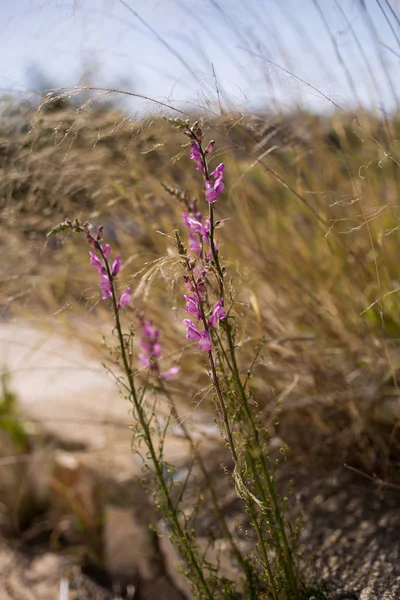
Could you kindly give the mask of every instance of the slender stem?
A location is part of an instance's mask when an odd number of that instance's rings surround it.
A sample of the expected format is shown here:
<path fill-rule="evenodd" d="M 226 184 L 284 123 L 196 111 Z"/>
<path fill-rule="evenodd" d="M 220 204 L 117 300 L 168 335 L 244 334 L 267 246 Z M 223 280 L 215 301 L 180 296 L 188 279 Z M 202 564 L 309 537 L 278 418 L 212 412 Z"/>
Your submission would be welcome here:
<path fill-rule="evenodd" d="M 236 449 L 230 427 L 228 415 L 223 396 L 219 383 L 213 358 L 211 351 L 209 357 L 209 362 L 211 369 L 213 385 L 217 395 L 221 412 L 222 412 L 223 420 L 228 438 L 228 443 L 234 463 L 236 472 L 239 477 L 242 487 L 247 490 L 244 473 L 239 461 Z M 257 535 L 265 566 L 268 573 L 273 592 L 275 599 L 277 596 L 277 592 L 268 555 L 267 547 L 259 525 L 257 512 L 254 508 L 252 501 L 248 499 L 247 494 L 246 495 L 246 503 L 251 514 L 253 524 L 256 529 Z"/>
<path fill-rule="evenodd" d="M 246 575 L 246 579 L 248 584 L 248 592 L 251 594 L 250 599 L 257 599 L 257 592 L 254 586 L 254 581 L 253 571 L 248 561 L 244 559 L 236 543 L 228 526 L 219 502 L 217 493 L 213 484 L 209 473 L 200 452 L 191 435 L 188 429 L 184 423 L 180 422 L 180 426 L 185 437 L 189 443 L 191 450 L 199 465 L 208 489 L 210 493 L 212 502 L 216 515 L 225 535 L 228 539 L 235 557 Z M 170 404 L 172 416 L 179 422 L 179 415 L 175 404 L 169 391 L 165 386 L 160 374 L 158 362 L 155 360 L 155 367 L 158 380 L 162 393 L 166 396 Z"/>
<path fill-rule="evenodd" d="M 185 551 L 196 574 L 198 581 L 202 587 L 206 597 L 210 600 L 214 598 L 213 594 L 209 588 L 202 569 L 200 566 L 193 550 L 192 542 L 187 533 L 182 528 L 179 520 L 165 481 L 161 465 L 156 453 L 147 421 L 145 417 L 143 406 L 138 400 L 136 392 L 132 370 L 130 368 L 120 319 L 117 299 L 113 277 L 108 261 L 104 254 L 101 245 L 97 242 L 97 249 L 101 254 L 110 283 L 112 295 L 112 303 L 116 327 L 118 335 L 123 366 L 128 379 L 129 387 L 131 396 L 136 409 L 140 424 L 143 429 L 147 446 L 150 454 L 156 476 L 161 488 L 164 499 L 167 504 L 168 512 L 178 536 L 178 540 L 184 543 Z"/>
<path fill-rule="evenodd" d="M 231 329 L 227 319 L 223 319 L 222 322 L 228 343 L 235 386 L 238 392 L 245 415 L 247 421 L 250 425 L 255 447 L 259 450 L 262 472 L 267 486 L 269 499 L 271 501 L 278 530 L 278 537 L 283 545 L 283 554 L 280 543 L 276 544 L 280 563 L 286 575 L 287 581 L 293 593 L 298 596 L 297 578 L 294 572 L 293 557 L 286 533 L 286 529 L 273 480 L 263 452 L 258 429 L 249 406 L 245 387 L 241 380 L 236 359 L 235 347 Z M 214 238 L 215 223 L 213 202 L 209 202 L 209 210 L 210 230 L 209 235 L 210 247 L 214 265 L 216 270 L 220 297 L 225 300 L 224 275 L 219 259 Z M 226 430 L 229 445 L 235 465 L 238 464 L 236 449 L 234 445 L 224 400 L 220 389 L 217 375 L 211 352 L 209 358 L 214 387 L 216 391 Z M 250 452 L 246 452 L 257 486 L 267 505 L 267 500 L 254 459 L 251 447 Z M 206 155 L 201 142 L 189 127 L 190 134 L 197 144 L 202 157 L 204 178 L 206 182 L 210 181 Z"/>
<path fill-rule="evenodd" d="M 287 537 L 284 523 L 278 501 L 276 492 L 273 486 L 271 475 L 264 454 L 260 452 L 261 465 L 264 477 L 267 485 L 269 497 L 273 505 L 275 519 L 277 523 L 280 535 L 284 548 L 284 555 L 281 559 L 282 566 L 287 574 L 288 578 L 293 590 L 298 592 L 297 579 L 293 570 L 293 557 Z M 247 419 L 250 424 L 254 438 L 256 447 L 261 448 L 259 433 L 249 406 L 245 390 L 242 384 L 236 359 L 234 345 L 229 324 L 224 322 L 233 369 L 233 374 L 237 388 L 240 394 L 242 407 L 245 411 Z"/>

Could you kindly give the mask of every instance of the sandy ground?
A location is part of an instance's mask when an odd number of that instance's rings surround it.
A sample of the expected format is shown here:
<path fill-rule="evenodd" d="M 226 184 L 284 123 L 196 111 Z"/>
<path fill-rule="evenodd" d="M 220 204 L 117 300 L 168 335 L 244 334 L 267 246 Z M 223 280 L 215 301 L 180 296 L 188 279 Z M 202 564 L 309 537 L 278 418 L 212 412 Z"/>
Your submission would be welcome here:
<path fill-rule="evenodd" d="M 68 446 L 81 451 L 93 466 L 125 481 L 140 473 L 140 464 L 130 450 L 131 434 L 127 425 L 132 422 L 128 401 L 119 395 L 114 381 L 101 365 L 101 358 L 77 340 L 61 335 L 57 327 L 41 329 L 30 324 L 14 322 L 0 324 L 0 362 L 2 369 L 10 374 L 10 387 L 17 394 L 22 415 L 27 415 Z M 359 475 L 342 469 L 333 477 L 310 479 L 306 477 L 296 482 L 295 512 L 304 514 L 304 528 L 301 539 L 303 555 L 313 555 L 316 576 L 329 582 L 330 598 L 348 600 L 400 600 L 400 489 L 376 485 Z M 67 558 L 49 553 L 32 562 L 9 545 L 0 546 L 0 598 L 5 600 L 38 598 L 45 600 L 59 597 L 59 586 L 65 572 L 69 581 L 75 582 L 76 590 L 69 598 L 111 598 L 76 571 Z M 178 465 L 184 465 L 187 455 L 187 446 L 181 438 L 171 435 L 167 444 L 167 457 Z M 196 428 L 209 432 L 216 443 L 218 434 L 204 415 L 198 414 Z"/>

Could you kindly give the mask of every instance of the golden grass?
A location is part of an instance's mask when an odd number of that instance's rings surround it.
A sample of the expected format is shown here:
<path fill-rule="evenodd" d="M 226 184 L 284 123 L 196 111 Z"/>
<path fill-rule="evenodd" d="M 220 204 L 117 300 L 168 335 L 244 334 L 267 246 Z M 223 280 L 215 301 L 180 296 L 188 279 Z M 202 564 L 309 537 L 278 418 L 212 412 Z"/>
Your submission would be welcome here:
<path fill-rule="evenodd" d="M 322 117 L 300 112 L 291 115 L 256 117 L 228 114 L 205 123 L 206 135 L 217 140 L 214 160 L 226 162 L 226 192 L 217 204 L 217 217 L 226 220 L 220 229 L 221 253 L 230 266 L 235 294 L 234 311 L 239 319 L 238 342 L 241 346 L 242 368 L 247 370 L 262 336 L 266 341 L 252 384 L 257 402 L 268 416 L 279 403 L 281 412 L 279 433 L 299 457 L 313 449 L 338 463 L 357 458 L 369 470 L 397 451 L 397 418 L 400 414 L 397 387 L 399 360 L 399 228 L 397 201 L 400 171 L 396 141 L 400 127 L 396 117 L 384 122 L 371 113 Z M 201 182 L 182 145 L 186 142 L 168 123 L 158 118 L 134 121 L 113 109 L 77 108 L 67 103 L 57 109 L 4 115 L 0 136 L 0 188 L 3 313 L 58 314 L 67 319 L 78 313 L 94 319 L 107 319 L 97 288 L 97 275 L 88 263 L 85 241 L 75 238 L 45 240 L 45 232 L 67 216 L 105 225 L 105 237 L 121 252 L 125 265 L 120 284 L 130 281 L 136 292 L 136 302 L 160 325 L 167 353 L 181 361 L 183 381 L 173 384 L 189 407 L 197 403 L 199 388 L 206 382 L 195 346 L 184 341 L 182 292 L 179 263 L 171 234 L 175 228 L 182 229 L 179 204 L 162 188 L 162 183 L 201 195 Z"/>

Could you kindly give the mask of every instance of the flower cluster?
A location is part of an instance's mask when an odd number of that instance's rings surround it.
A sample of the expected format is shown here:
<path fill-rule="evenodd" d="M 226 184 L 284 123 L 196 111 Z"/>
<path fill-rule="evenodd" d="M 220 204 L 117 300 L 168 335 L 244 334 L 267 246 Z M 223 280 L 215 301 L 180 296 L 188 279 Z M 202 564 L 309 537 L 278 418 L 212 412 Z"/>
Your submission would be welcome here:
<path fill-rule="evenodd" d="M 205 219 L 204 226 L 202 223 L 202 217 L 200 213 L 192 212 L 189 214 L 183 211 L 182 216 L 184 225 L 188 228 L 189 244 L 189 248 L 195 252 L 201 252 L 202 247 L 201 244 L 201 240 L 209 245 L 210 222 L 209 219 Z"/>
<path fill-rule="evenodd" d="M 148 368 L 154 371 L 158 371 L 158 360 L 162 355 L 162 348 L 159 340 L 160 334 L 159 330 L 148 321 L 144 321 L 141 325 L 141 336 L 139 344 L 143 351 L 142 353 L 138 354 L 142 367 L 148 369 Z M 164 372 L 160 373 L 160 376 L 164 379 L 172 379 L 180 370 L 180 366 L 175 366 Z"/>
<path fill-rule="evenodd" d="M 193 140 L 191 143 L 190 158 L 195 161 L 197 165 L 196 170 L 201 170 L 204 174 L 205 170 L 205 166 L 203 156 L 201 152 L 200 148 L 197 142 Z"/>
<path fill-rule="evenodd" d="M 184 295 L 186 302 L 185 310 L 193 316 L 197 322 L 203 322 L 204 330 L 200 330 L 196 324 L 188 318 L 183 321 L 186 327 L 186 338 L 197 341 L 201 350 L 211 353 L 212 347 L 210 332 L 219 320 L 227 317 L 224 307 L 223 298 L 219 299 L 212 309 L 211 314 L 207 317 L 205 313 L 206 302 L 206 287 L 204 282 L 207 270 L 202 270 L 196 265 L 192 271 L 192 277 L 184 275 L 185 283 L 190 293 Z M 201 145 L 201 130 L 200 137 L 193 139 L 191 143 L 190 158 L 196 162 L 196 169 L 201 171 L 205 179 L 205 193 L 206 199 L 210 205 L 210 212 L 218 196 L 225 190 L 223 181 L 225 166 L 222 162 L 209 176 L 207 167 L 206 158 L 213 150 L 215 142 L 211 139 L 203 153 Z M 202 252 L 203 244 L 213 245 L 214 252 L 217 247 L 215 240 L 211 240 L 211 223 L 209 218 L 204 219 L 197 209 L 197 204 L 194 199 L 192 202 L 187 202 L 187 212 L 182 212 L 183 222 L 188 231 L 189 241 L 189 248 L 203 258 Z M 212 258 L 212 249 L 210 248 L 206 258 Z"/>
<path fill-rule="evenodd" d="M 224 183 L 223 181 L 225 166 L 222 162 L 208 177 L 205 161 L 205 157 L 211 154 L 215 145 L 215 141 L 211 140 L 208 144 L 203 154 L 201 150 L 201 147 L 197 141 L 192 140 L 190 154 L 190 158 L 195 161 L 197 165 L 196 169 L 201 171 L 206 177 L 205 185 L 206 189 L 205 193 L 206 199 L 210 204 L 214 204 L 220 194 L 224 193 Z"/>
<path fill-rule="evenodd" d="M 221 163 L 211 174 L 209 180 L 206 180 L 206 199 L 210 204 L 214 204 L 220 194 L 224 193 L 224 184 L 223 180 L 225 167 L 224 163 Z"/>
<path fill-rule="evenodd" d="M 205 179 L 205 196 L 210 205 L 213 206 L 219 196 L 224 190 L 224 183 L 223 181 L 225 166 L 222 162 L 209 176 L 205 158 L 212 153 L 215 142 L 211 139 L 203 153 L 200 142 L 192 140 L 190 154 L 190 158 L 196 162 L 197 166 L 196 168 L 202 172 Z M 202 251 L 202 244 L 210 244 L 210 232 L 211 224 L 208 218 L 204 219 L 198 210 L 196 200 L 187 203 L 187 212 L 182 212 L 183 222 L 188 231 L 189 243 L 189 249 L 200 254 Z M 211 248 L 207 255 L 208 258 L 212 258 Z M 214 239 L 213 243 L 214 249 L 218 248 Z"/>
<path fill-rule="evenodd" d="M 191 339 L 197 341 L 199 344 L 199 348 L 208 352 L 211 352 L 212 347 L 210 334 L 210 330 L 217 324 L 218 320 L 223 319 L 227 317 L 223 304 L 223 299 L 220 299 L 215 305 L 212 310 L 211 316 L 207 319 L 208 330 L 200 331 L 196 325 L 189 319 L 184 319 L 183 322 L 187 328 L 186 339 Z M 199 296 L 191 296 L 185 295 L 186 303 L 186 311 L 192 314 L 196 317 L 197 321 L 201 321 L 200 304 Z"/>
<path fill-rule="evenodd" d="M 162 349 L 159 340 L 159 330 L 149 322 L 143 322 L 141 329 L 142 334 L 139 343 L 140 347 L 144 350 L 138 356 L 141 362 L 142 368 L 154 368 L 156 359 L 160 358 L 162 354 Z"/>
<path fill-rule="evenodd" d="M 95 252 L 89 251 L 90 260 L 90 264 L 96 268 L 100 276 L 100 286 L 102 293 L 102 299 L 105 300 L 112 297 L 112 282 L 117 276 L 121 269 L 122 265 L 119 253 L 113 261 L 111 267 L 109 267 L 110 275 L 105 265 Z M 101 249 L 102 257 L 104 262 L 109 260 L 111 253 L 111 248 L 109 244 L 101 244 L 98 234 L 98 238 L 96 242 L 89 240 L 92 246 L 96 249 L 96 243 Z M 128 286 L 123 293 L 122 293 L 118 302 L 118 308 L 121 309 L 127 306 L 131 302 L 130 289 Z"/>
<path fill-rule="evenodd" d="M 224 307 L 222 297 L 214 306 L 208 319 L 204 316 L 204 304 L 206 289 L 204 282 L 199 278 L 194 285 L 190 279 L 186 274 L 184 277 L 186 285 L 191 293 L 191 295 L 185 294 L 186 305 L 185 310 L 194 316 L 197 321 L 203 321 L 207 327 L 204 331 L 200 331 L 196 325 L 190 319 L 185 319 L 183 322 L 187 328 L 186 338 L 198 341 L 200 349 L 211 352 L 212 347 L 210 334 L 210 330 L 217 324 L 218 320 L 223 319 L 227 317 Z"/>

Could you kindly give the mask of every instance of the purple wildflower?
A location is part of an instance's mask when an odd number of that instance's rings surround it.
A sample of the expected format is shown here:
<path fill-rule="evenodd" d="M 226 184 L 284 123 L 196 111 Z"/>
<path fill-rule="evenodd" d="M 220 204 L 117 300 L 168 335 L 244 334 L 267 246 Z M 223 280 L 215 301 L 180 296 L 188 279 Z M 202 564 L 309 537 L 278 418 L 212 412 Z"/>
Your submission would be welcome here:
<path fill-rule="evenodd" d="M 210 336 L 208 332 L 207 331 L 203 331 L 202 333 L 201 331 L 201 338 L 199 341 L 199 348 L 209 353 L 212 349 L 212 346 Z"/>
<path fill-rule="evenodd" d="M 227 317 L 223 304 L 223 299 L 221 298 L 215 305 L 213 309 L 212 314 L 209 320 L 209 323 L 210 327 L 214 327 L 216 324 L 218 320 L 223 319 Z"/>
<path fill-rule="evenodd" d="M 190 158 L 195 161 L 197 165 L 196 169 L 202 171 L 204 171 L 204 167 L 203 160 L 198 144 L 194 141 L 192 141 L 191 144 Z"/>
<path fill-rule="evenodd" d="M 212 152 L 215 144 L 215 140 L 211 140 L 207 145 L 207 147 L 205 149 L 205 155 L 210 155 Z"/>
<path fill-rule="evenodd" d="M 107 261 L 110 256 L 111 252 L 111 248 L 110 244 L 104 244 L 103 248 L 102 246 L 103 253 Z"/>
<path fill-rule="evenodd" d="M 189 249 L 193 251 L 194 252 L 200 252 L 201 250 L 201 245 L 198 236 L 197 236 L 190 231 L 189 232 Z"/>
<path fill-rule="evenodd" d="M 198 279 L 195 287 L 188 275 L 184 275 L 183 277 L 186 286 L 189 291 L 194 294 L 201 299 L 205 298 L 206 291 L 206 287 L 204 283 L 201 279 Z M 201 276 L 207 274 L 203 271 L 200 275 Z"/>
<path fill-rule="evenodd" d="M 182 213 L 183 219 L 185 225 L 189 230 L 189 248 L 194 251 L 200 251 L 201 249 L 200 241 L 198 239 L 195 234 L 201 235 L 205 243 L 209 243 L 209 239 L 210 223 L 209 218 L 205 220 L 204 226 L 201 221 L 201 215 L 198 215 L 199 218 L 195 218 L 190 216 L 186 213 Z"/>
<path fill-rule="evenodd" d="M 201 214 L 196 215 L 198 218 L 188 215 L 185 211 L 182 214 L 184 224 L 189 230 L 188 234 L 189 240 L 189 247 L 191 251 L 197 252 L 201 252 L 201 245 L 199 240 L 198 235 L 201 235 L 203 239 L 206 243 L 209 243 L 209 221 L 207 218 L 204 226 L 202 225 L 201 220 Z"/>
<path fill-rule="evenodd" d="M 159 330 L 149 322 L 142 322 L 142 336 L 139 343 L 144 352 L 137 354 L 143 368 L 155 370 L 157 369 L 157 365 L 156 361 L 162 356 L 162 348 L 159 342 Z M 167 380 L 173 378 L 180 370 L 180 366 L 175 366 L 164 372 L 160 373 L 160 377 Z"/>
<path fill-rule="evenodd" d="M 162 348 L 158 340 L 159 338 L 159 330 L 149 322 L 144 322 L 142 325 L 142 336 L 139 343 L 144 352 L 138 355 L 142 365 L 145 368 L 155 368 L 154 359 L 160 358 L 162 354 Z"/>
<path fill-rule="evenodd" d="M 200 332 L 194 323 L 188 319 L 184 319 L 183 322 L 186 325 L 187 329 L 186 335 L 186 339 L 191 339 L 197 341 L 199 344 L 200 349 L 204 350 L 207 352 L 211 352 L 212 346 L 210 336 L 208 332 L 204 331 Z"/>
<path fill-rule="evenodd" d="M 112 266 L 112 276 L 115 277 L 117 276 L 121 269 L 122 265 L 120 258 L 120 254 L 118 254 L 114 260 Z"/>
<path fill-rule="evenodd" d="M 204 235 L 205 231 L 203 226 L 201 222 L 193 217 L 188 216 L 187 219 L 188 226 L 190 230 L 194 233 L 198 233 L 202 235 Z"/>
<path fill-rule="evenodd" d="M 213 184 L 209 181 L 206 181 L 206 199 L 210 204 L 214 204 L 218 197 L 224 190 L 224 184 L 221 176 Z"/>
<path fill-rule="evenodd" d="M 214 203 L 220 194 L 224 192 L 224 184 L 223 179 L 225 167 L 224 163 L 221 163 L 211 174 L 209 181 L 206 181 L 206 198 L 209 203 L 212 204 Z"/>
<path fill-rule="evenodd" d="M 184 212 L 182 214 L 184 224 L 191 232 L 200 234 L 204 237 L 208 237 L 209 228 L 209 224 L 208 225 L 208 229 L 202 224 L 201 219 L 201 215 L 198 215 L 198 218 L 191 216 Z M 206 219 L 206 223 L 209 222 L 208 218 Z"/>
<path fill-rule="evenodd" d="M 186 300 L 186 306 L 185 311 L 194 315 L 198 321 L 201 319 L 201 314 L 199 305 L 199 301 L 196 294 L 195 296 L 183 295 Z"/>
<path fill-rule="evenodd" d="M 120 299 L 118 303 L 118 308 L 121 310 L 131 303 L 130 287 L 127 287 L 126 289 L 121 295 Z"/>
<path fill-rule="evenodd" d="M 149 357 L 146 355 L 142 353 L 139 353 L 138 356 L 139 360 L 140 358 L 141 366 L 145 369 L 149 368 L 150 364 Z"/>
<path fill-rule="evenodd" d="M 184 225 L 188 228 L 190 228 L 190 225 L 188 219 L 189 219 L 189 215 L 185 212 L 182 212 L 183 221 Z"/>
<path fill-rule="evenodd" d="M 104 272 L 104 269 L 101 261 L 95 253 L 91 252 L 89 252 L 90 258 L 90 264 L 95 267 L 98 271 L 101 276 Z"/>
<path fill-rule="evenodd" d="M 150 340 L 154 342 L 159 338 L 159 330 L 150 322 L 147 321 L 143 323 L 143 332 L 146 337 Z"/>
<path fill-rule="evenodd" d="M 225 166 L 225 164 L 221 162 L 211 174 L 211 179 L 216 180 L 219 178 L 224 176 Z"/>
<path fill-rule="evenodd" d="M 178 366 L 174 366 L 172 367 L 166 371 L 161 373 L 161 378 L 168 380 L 173 378 L 180 371 L 180 367 Z"/>
<path fill-rule="evenodd" d="M 100 287 L 102 291 L 102 299 L 104 300 L 112 297 L 112 293 L 111 284 L 108 275 L 105 273 L 101 275 L 100 286 Z"/>

